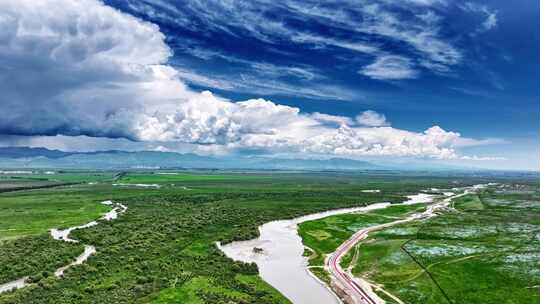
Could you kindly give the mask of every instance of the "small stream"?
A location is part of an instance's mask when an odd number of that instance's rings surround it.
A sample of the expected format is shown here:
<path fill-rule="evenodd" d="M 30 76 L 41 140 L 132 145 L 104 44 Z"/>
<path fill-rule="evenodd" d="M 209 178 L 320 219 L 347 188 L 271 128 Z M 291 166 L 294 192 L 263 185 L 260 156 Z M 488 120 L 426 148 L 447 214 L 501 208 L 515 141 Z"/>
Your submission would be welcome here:
<path fill-rule="evenodd" d="M 0 293 L 6 292 L 12 290 L 21 288 L 27 285 L 26 280 L 29 278 L 27 277 L 23 277 L 23 278 L 3 284 L 0 284 Z"/>
<path fill-rule="evenodd" d="M 92 221 L 83 225 L 71 227 L 61 230 L 54 228 L 50 230 L 50 234 L 53 239 L 60 241 L 75 243 L 80 242 L 77 240 L 69 237 L 70 233 L 75 230 L 89 228 L 98 225 L 100 221 Z M 92 255 L 96 253 L 96 249 L 94 246 L 85 244 L 83 253 L 78 256 L 73 262 L 59 268 L 55 271 L 54 275 L 59 278 L 63 277 L 65 271 L 73 266 L 82 264 Z M 119 215 L 129 209 L 125 205 L 118 203 L 114 203 L 109 200 L 100 203 L 105 205 L 114 206 L 111 210 L 103 215 L 100 220 L 110 221 L 116 219 Z M 26 281 L 29 277 L 27 276 L 13 281 L 2 284 L 0 284 L 0 294 L 9 291 L 22 288 L 30 284 Z"/>

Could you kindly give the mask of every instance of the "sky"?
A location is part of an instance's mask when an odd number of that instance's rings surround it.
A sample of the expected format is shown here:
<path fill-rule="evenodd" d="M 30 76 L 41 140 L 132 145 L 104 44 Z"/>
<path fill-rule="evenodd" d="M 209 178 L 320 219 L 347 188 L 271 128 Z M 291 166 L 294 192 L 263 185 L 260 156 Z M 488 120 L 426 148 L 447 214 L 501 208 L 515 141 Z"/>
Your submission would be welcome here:
<path fill-rule="evenodd" d="M 23 0 L 0 2 L 0 145 L 41 146 L 65 150 L 89 151 L 115 149 L 189 152 L 207 155 L 258 155 L 299 158 L 321 158 L 340 157 L 356 159 L 430 161 L 496 169 L 540 170 L 540 107 L 537 81 L 540 77 L 540 37 L 535 26 L 540 7 L 537 1 L 364 0 L 338 1 L 284 0 L 280 1 L 188 0 Z"/>

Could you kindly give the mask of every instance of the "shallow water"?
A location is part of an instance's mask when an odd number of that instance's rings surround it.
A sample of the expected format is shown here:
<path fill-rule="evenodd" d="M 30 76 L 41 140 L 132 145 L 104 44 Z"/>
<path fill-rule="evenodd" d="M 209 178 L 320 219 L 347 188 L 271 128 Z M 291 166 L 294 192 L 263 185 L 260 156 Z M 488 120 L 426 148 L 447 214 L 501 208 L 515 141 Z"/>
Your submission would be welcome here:
<path fill-rule="evenodd" d="M 341 209 L 312 214 L 294 219 L 269 222 L 259 227 L 260 237 L 249 241 L 234 242 L 220 247 L 227 256 L 238 261 L 257 263 L 259 268 L 260 276 L 295 304 L 310 304 L 319 303 L 323 304 L 342 303 L 339 299 L 330 289 L 311 274 L 307 269 L 308 259 L 303 256 L 304 248 L 302 241 L 297 232 L 298 224 L 307 221 L 315 220 L 334 215 L 366 211 L 385 208 L 391 204 L 388 203 L 379 203 L 364 207 Z M 262 253 L 253 253 L 253 247 L 264 249 Z"/>
<path fill-rule="evenodd" d="M 61 230 L 54 228 L 50 230 L 50 233 L 53 238 L 53 239 L 68 242 L 77 242 L 79 241 L 69 238 L 69 234 L 73 231 L 77 229 L 83 229 L 98 225 L 98 222 L 94 221 L 93 221 L 83 225 L 68 228 L 63 230 Z"/>
<path fill-rule="evenodd" d="M 161 185 L 157 184 L 138 184 L 120 183 L 116 183 L 111 185 L 114 185 L 112 186 L 127 187 L 132 187 L 149 188 L 153 188 L 157 189 L 161 188 Z"/>
<path fill-rule="evenodd" d="M 29 277 L 23 277 L 23 278 L 3 284 L 0 284 L 0 293 L 6 292 L 12 290 L 21 288 L 26 286 L 27 285 L 26 280 Z"/>
<path fill-rule="evenodd" d="M 77 257 L 75 261 L 67 265 L 60 268 L 55 271 L 55 276 L 58 277 L 62 277 L 65 271 L 66 270 L 71 267 L 77 265 L 79 265 L 86 261 L 92 254 L 96 253 L 96 250 L 94 246 L 89 245 L 85 245 L 85 248 L 83 253 Z"/>
<path fill-rule="evenodd" d="M 408 205 L 422 203 L 429 203 L 433 202 L 434 198 L 438 196 L 430 194 L 423 193 L 419 193 L 419 194 L 407 196 L 408 200 L 403 202 L 403 204 Z"/>

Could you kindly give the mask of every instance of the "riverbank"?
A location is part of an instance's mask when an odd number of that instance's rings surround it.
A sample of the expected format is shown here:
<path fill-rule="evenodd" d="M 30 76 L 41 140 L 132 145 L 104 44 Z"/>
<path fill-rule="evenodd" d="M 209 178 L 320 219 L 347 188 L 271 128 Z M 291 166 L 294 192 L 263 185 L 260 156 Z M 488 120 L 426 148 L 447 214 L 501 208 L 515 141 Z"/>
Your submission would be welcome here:
<path fill-rule="evenodd" d="M 259 268 L 259 274 L 264 280 L 277 289 L 295 304 L 324 303 L 341 303 L 340 299 L 321 281 L 313 277 L 307 268 L 309 260 L 303 255 L 304 246 L 300 237 L 297 232 L 298 224 L 336 215 L 358 212 L 364 212 L 388 207 L 391 203 L 379 203 L 361 207 L 340 209 L 313 214 L 289 220 L 275 221 L 267 223 L 259 227 L 260 236 L 256 239 L 247 241 L 235 242 L 219 247 L 226 255 L 234 260 L 249 263 L 256 263 Z M 254 248 L 262 249 L 261 253 L 254 252 Z"/>
<path fill-rule="evenodd" d="M 451 196 L 436 203 L 429 205 L 424 212 L 411 214 L 404 218 L 378 225 L 374 225 L 360 230 L 355 233 L 346 241 L 337 248 L 336 251 L 329 255 L 325 261 L 325 269 L 331 274 L 332 286 L 338 290 L 347 303 L 354 304 L 384 304 L 385 300 L 381 298 L 378 294 L 374 292 L 373 283 L 369 282 L 363 278 L 353 276 L 349 270 L 344 270 L 340 264 L 342 260 L 349 252 L 355 246 L 360 242 L 368 238 L 371 232 L 414 221 L 429 218 L 434 216 L 434 212 L 448 206 L 452 200 L 460 197 L 469 193 L 467 189 L 463 193 Z M 383 290 L 379 287 L 379 291 Z"/>
<path fill-rule="evenodd" d="M 540 228 L 537 224 L 539 207 L 538 201 L 533 198 L 534 193 L 520 193 L 512 187 L 501 185 L 492 187 L 454 199 L 450 206 L 456 209 L 451 212 L 445 212 L 428 220 L 411 222 L 372 232 L 368 240 L 357 245 L 362 256 L 352 267 L 352 275 L 374 282 L 406 303 L 417 303 L 436 304 L 445 302 L 479 304 L 504 302 L 511 299 L 513 303 L 535 303 L 540 300 L 537 292 L 530 288 L 538 283 L 538 250 L 540 243 L 535 237 L 535 232 Z M 385 298 L 383 294 L 378 294 L 390 303 L 396 303 L 391 299 Z"/>

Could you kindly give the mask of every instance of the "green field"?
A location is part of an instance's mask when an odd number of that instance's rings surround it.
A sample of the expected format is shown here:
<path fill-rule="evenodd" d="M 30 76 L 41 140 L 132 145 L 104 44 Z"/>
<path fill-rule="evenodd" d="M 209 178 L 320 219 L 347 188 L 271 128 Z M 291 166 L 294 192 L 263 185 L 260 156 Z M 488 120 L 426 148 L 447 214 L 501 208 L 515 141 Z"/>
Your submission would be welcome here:
<path fill-rule="evenodd" d="M 304 245 L 310 249 L 308 255 L 310 256 L 309 263 L 312 268 L 312 272 L 324 281 L 329 282 L 329 277 L 325 271 L 319 271 L 318 267 L 323 266 L 326 255 L 335 251 L 341 244 L 352 236 L 357 231 L 368 227 L 391 222 L 404 217 L 408 214 L 425 211 L 425 207 L 421 205 L 403 205 L 401 206 L 390 206 L 384 209 L 375 210 L 364 213 L 337 215 L 318 220 L 305 222 L 299 225 L 299 233 L 302 238 Z M 343 261 L 350 261 L 352 257 L 348 255 Z"/>
<path fill-rule="evenodd" d="M 88 184 L 88 173 L 64 178 L 79 181 L 75 185 L 0 194 L 1 226 L 0 257 L 1 283 L 27 275 L 32 277 L 33 284 L 16 292 L 0 294 L 0 303 L 289 303 L 286 299 L 258 277 L 256 265 L 237 263 L 224 256 L 215 246 L 216 241 L 227 242 L 257 237 L 259 225 L 272 220 L 289 218 L 330 209 L 363 205 L 380 201 L 401 202 L 405 196 L 426 188 L 477 183 L 486 179 L 464 177 L 383 175 L 328 173 L 233 172 L 221 173 L 197 172 L 180 172 L 176 174 L 158 174 L 149 171 L 120 173 L 109 172 L 99 176 L 97 183 Z M 97 226 L 73 232 L 71 236 L 86 244 L 96 245 L 97 253 L 82 265 L 67 270 L 65 279 L 58 279 L 51 276 L 52 271 L 78 255 L 82 250 L 82 245 L 64 243 L 52 240 L 48 235 L 49 228 L 83 224 L 100 216 L 108 208 L 98 202 L 110 199 L 129 206 L 128 211 L 115 221 L 104 222 Z M 160 184 L 160 189 L 149 188 L 114 186 L 114 184 Z M 383 221 L 396 215 L 388 209 L 373 217 L 373 221 Z M 348 223 L 350 233 L 361 226 L 352 219 Z M 381 189 L 382 193 L 364 193 L 365 189 Z M 328 249 L 340 241 L 327 239 Z M 324 234 L 314 232 L 314 237 L 324 238 Z M 332 227 L 316 228 L 321 231 Z M 399 213 L 409 211 L 395 209 Z"/>
<path fill-rule="evenodd" d="M 455 211 L 450 211 L 429 220 L 403 224 L 372 233 L 368 239 L 357 245 L 354 251 L 357 255 L 353 263 L 352 253 L 344 258 L 342 265 L 347 268 L 352 263 L 352 273 L 382 286 L 386 290 L 406 303 L 424 303 L 428 304 L 455 303 L 485 304 L 490 303 L 540 303 L 540 278 L 540 193 L 535 186 L 529 186 L 526 191 L 513 188 L 495 188 L 476 195 L 469 195 L 455 200 L 453 204 Z M 351 225 L 350 216 L 339 216 L 331 220 L 338 225 L 326 230 L 325 240 L 315 240 L 308 234 L 303 238 L 307 244 L 325 252 L 331 252 L 335 246 L 326 240 L 341 239 L 342 231 Z M 329 218 L 311 223 L 307 223 L 309 228 L 315 226 L 328 227 Z M 358 219 L 358 225 L 365 225 L 372 222 L 367 215 Z M 380 296 L 389 303 L 397 303 L 381 292 Z"/>
<path fill-rule="evenodd" d="M 45 233 L 51 228 L 62 228 L 72 226 L 90 221 L 98 217 L 110 208 L 98 203 L 108 198 L 106 195 L 96 194 L 84 190 L 84 187 L 78 186 L 66 186 L 61 188 L 37 190 L 22 192 L 13 192 L 0 194 L 0 241 L 7 239 L 36 235 Z"/>

